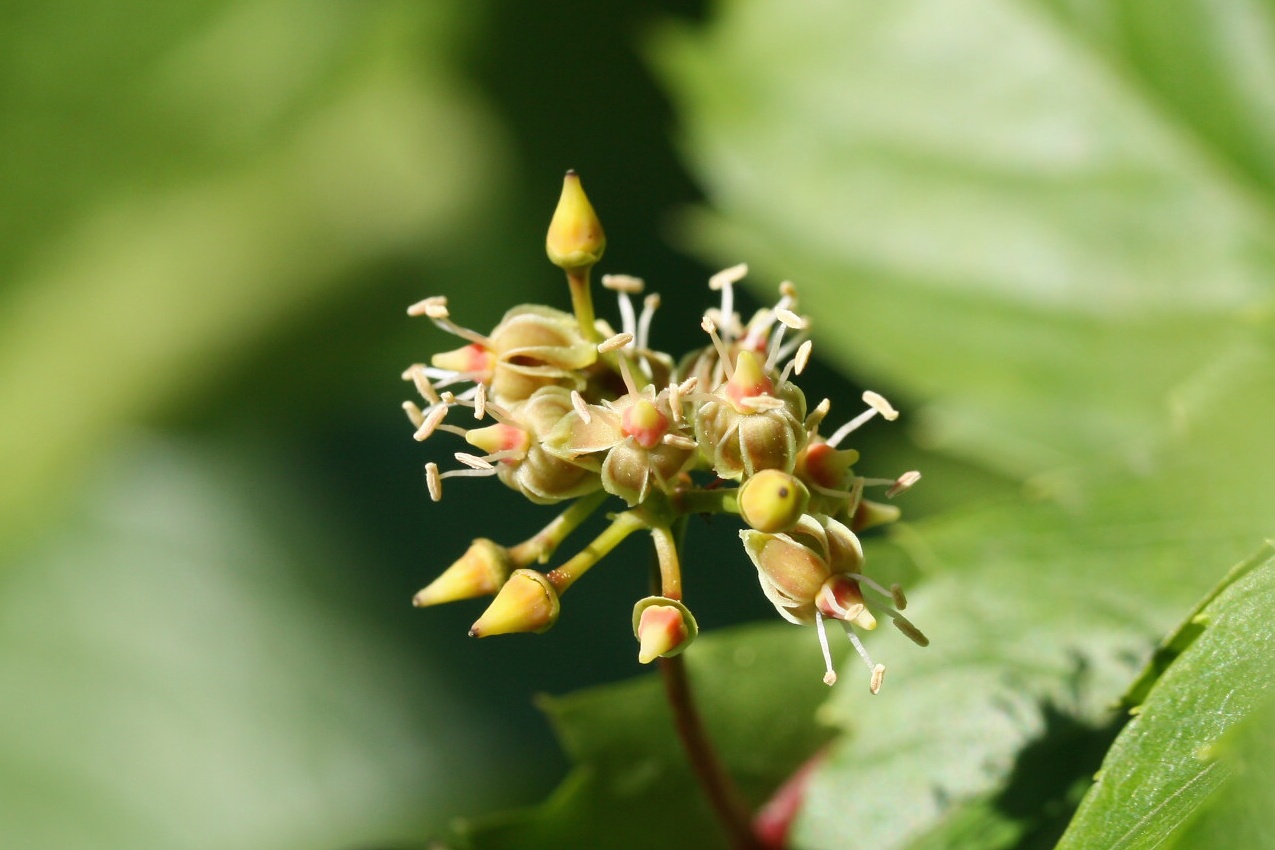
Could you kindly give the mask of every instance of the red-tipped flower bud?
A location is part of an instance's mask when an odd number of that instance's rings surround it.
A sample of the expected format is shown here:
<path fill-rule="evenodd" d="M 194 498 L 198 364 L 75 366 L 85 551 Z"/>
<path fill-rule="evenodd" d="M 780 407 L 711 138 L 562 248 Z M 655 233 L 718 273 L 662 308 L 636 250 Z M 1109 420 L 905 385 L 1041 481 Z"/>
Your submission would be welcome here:
<path fill-rule="evenodd" d="M 698 628 L 694 617 L 682 602 L 668 597 L 652 596 L 641 600 L 634 606 L 633 619 L 634 634 L 640 642 L 639 657 L 640 663 L 646 664 L 658 657 L 670 657 L 680 654 L 696 637 Z"/>

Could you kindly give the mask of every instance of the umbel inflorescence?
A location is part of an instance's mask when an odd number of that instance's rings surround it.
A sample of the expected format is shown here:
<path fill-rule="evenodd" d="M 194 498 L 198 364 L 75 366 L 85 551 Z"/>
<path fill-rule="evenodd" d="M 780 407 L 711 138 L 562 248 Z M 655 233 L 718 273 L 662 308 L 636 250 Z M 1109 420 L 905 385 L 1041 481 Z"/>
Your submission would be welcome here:
<path fill-rule="evenodd" d="M 573 313 L 538 305 L 514 306 L 487 335 L 453 323 L 446 298 L 430 297 L 409 308 L 465 343 L 406 370 L 426 404 L 403 403 L 420 442 L 443 430 L 461 436 L 476 451 L 456 453 L 457 469 L 425 465 L 429 494 L 439 501 L 447 479 L 493 476 L 536 504 L 570 504 L 535 536 L 510 547 L 482 538 L 413 600 L 418 607 L 494 594 L 495 598 L 469 631 L 474 636 L 543 631 L 555 624 L 565 591 L 627 536 L 641 530 L 651 535 L 659 568 L 660 593 L 637 601 L 632 617 L 641 663 L 679 654 L 693 641 L 698 627 L 682 598 L 678 537 L 685 519 L 694 514 L 738 514 L 747 526 L 739 534 L 766 596 L 787 621 L 816 626 L 827 669 L 825 683 L 836 682 L 824 626 L 827 619 L 838 621 L 870 671 L 873 694 L 880 686 L 885 667 L 872 661 L 854 629 L 873 629 L 883 615 L 920 646 L 928 641 L 900 612 L 907 602 L 898 585 L 887 588 L 864 575 L 864 556 L 856 532 L 898 518 L 897 507 L 864 499 L 865 487 L 884 486 L 887 499 L 910 487 L 921 476 L 911 471 L 895 479 L 867 479 L 854 474 L 858 453 L 842 443 L 874 415 L 893 421 L 898 414 L 881 395 L 863 393 L 867 409 L 825 436 L 820 432 L 831 406 L 826 399 L 811 408 L 796 382 L 810 356 L 809 320 L 799 313 L 796 289 L 781 283 L 778 301 L 744 323 L 734 309 L 733 287 L 747 272 L 743 264 L 717 273 L 708 282 L 721 301 L 699 320 L 709 343 L 678 359 L 649 347 L 649 329 L 660 298 L 649 293 L 634 307 L 645 286 L 639 278 L 604 274 L 600 283 L 619 298 L 620 331 L 594 315 L 589 276 L 606 246 L 602 227 L 575 174 L 568 171 L 546 241 L 549 258 L 567 273 Z M 541 572 L 565 538 L 611 496 L 625 504 L 599 536 L 554 568 Z"/>

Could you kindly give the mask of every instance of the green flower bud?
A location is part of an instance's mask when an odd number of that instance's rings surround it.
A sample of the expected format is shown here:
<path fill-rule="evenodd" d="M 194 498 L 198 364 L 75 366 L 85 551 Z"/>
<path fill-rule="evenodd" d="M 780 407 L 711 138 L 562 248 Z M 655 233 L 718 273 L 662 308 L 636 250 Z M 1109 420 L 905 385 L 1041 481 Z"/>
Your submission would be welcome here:
<path fill-rule="evenodd" d="M 513 572 L 490 605 L 469 630 L 470 636 L 479 637 L 522 632 L 545 632 L 558 620 L 560 609 L 558 593 L 548 579 L 536 570 L 518 569 Z"/>
<path fill-rule="evenodd" d="M 741 516 L 749 526 L 759 531 L 772 533 L 785 531 L 795 526 L 805 510 L 810 500 L 809 492 L 803 483 L 793 475 L 776 469 L 770 469 L 761 471 L 746 480 L 739 490 L 737 496 Z"/>
<path fill-rule="evenodd" d="M 422 607 L 465 599 L 496 594 L 508 577 L 512 568 L 508 552 L 504 547 L 484 538 L 480 538 L 473 541 L 466 553 L 428 586 L 417 593 L 413 600 L 415 606 Z"/>
<path fill-rule="evenodd" d="M 591 267 L 599 261 L 605 248 L 605 236 L 600 222 L 581 185 L 578 175 L 573 171 L 568 171 L 565 176 L 561 195 L 546 237 L 546 251 L 551 262 L 565 270 L 571 270 Z"/>

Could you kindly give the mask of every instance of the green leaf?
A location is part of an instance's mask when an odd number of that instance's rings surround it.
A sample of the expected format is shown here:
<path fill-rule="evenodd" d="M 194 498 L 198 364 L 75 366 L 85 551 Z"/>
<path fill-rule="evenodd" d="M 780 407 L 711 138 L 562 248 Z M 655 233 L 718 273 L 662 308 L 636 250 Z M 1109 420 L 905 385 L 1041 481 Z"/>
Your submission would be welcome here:
<path fill-rule="evenodd" d="M 1275 68 L 1258 49 L 1237 52 L 1218 33 L 1264 33 L 1275 23 L 1269 5 L 1175 2 L 1173 12 L 1143 3 L 1057 4 L 1075 15 L 1053 14 L 1048 6 L 994 0 L 802 3 L 737 0 L 721 3 L 710 28 L 668 31 L 655 52 L 679 106 L 690 156 L 715 208 L 689 217 L 685 240 L 724 262 L 748 259 L 770 280 L 794 279 L 816 324 L 816 352 L 828 352 L 851 373 L 909 393 L 929 404 L 927 438 L 1019 476 L 1095 458 L 1134 462 L 1149 450 L 1193 383 L 1216 387 L 1247 367 L 1249 319 L 1270 302 L 1275 238 L 1271 185 L 1249 179 L 1273 166 L 1269 91 L 1275 90 Z M 1188 41 L 1205 74 L 1185 73 L 1177 42 Z"/>
<path fill-rule="evenodd" d="M 1257 713 L 1270 700 L 1275 680 L 1275 631 L 1270 614 L 1275 608 L 1275 546 L 1270 545 L 1235 570 L 1188 620 L 1199 632 L 1156 679 L 1108 754 L 1095 783 L 1059 846 L 1060 850 L 1095 847 L 1129 850 L 1158 847 L 1268 847 L 1275 838 L 1268 808 L 1236 802 L 1239 795 L 1269 799 L 1270 785 L 1263 786 L 1275 765 L 1269 710 Z M 1181 629 L 1169 643 L 1181 643 Z M 1204 817 L 1191 825 L 1192 816 Z"/>
<path fill-rule="evenodd" d="M 466 824 L 461 830 L 471 846 L 483 850 L 603 846 L 620 850 L 665 847 L 726 848 L 725 839 L 693 778 L 677 738 L 661 681 L 655 675 L 585 691 L 561 698 L 543 698 L 541 702 L 576 767 L 549 802 L 537 808 Z M 822 668 L 815 636 L 808 630 L 772 624 L 701 636 L 685 654 L 690 679 L 709 734 L 748 803 L 755 806 L 765 800 L 787 776 L 829 739 L 831 730 L 814 722 L 814 710 L 827 691 L 820 679 Z"/>

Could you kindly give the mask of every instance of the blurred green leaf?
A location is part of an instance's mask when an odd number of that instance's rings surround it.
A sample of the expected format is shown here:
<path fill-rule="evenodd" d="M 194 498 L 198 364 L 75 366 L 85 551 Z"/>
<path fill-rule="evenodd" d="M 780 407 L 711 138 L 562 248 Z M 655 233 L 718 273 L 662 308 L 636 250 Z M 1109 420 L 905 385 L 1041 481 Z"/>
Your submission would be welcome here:
<path fill-rule="evenodd" d="M 878 700 L 839 687 L 826 713 L 848 733 L 813 782 L 795 839 L 801 847 L 1049 847 L 1060 832 L 1119 721 L 1110 711 L 1158 634 L 1230 564 L 1270 534 L 1275 485 L 1255 471 L 1275 462 L 1269 435 L 1275 395 L 1269 304 L 1275 269 L 1270 115 L 1275 66 L 1240 46 L 1273 24 L 1267 6 L 1172 3 L 1173 15 L 1144 3 L 1016 5 L 996 0 L 892 4 L 731 0 L 706 29 L 668 29 L 654 51 L 683 114 L 688 150 L 715 208 L 690 214 L 682 238 L 698 250 L 796 280 L 815 323 L 816 351 L 830 351 L 851 374 L 927 404 L 918 438 L 1031 482 L 1022 497 L 982 505 L 985 493 L 970 492 L 968 509 L 895 533 L 897 552 L 873 551 L 869 569 L 914 561 L 927 581 L 915 595 L 915 620 L 934 640 L 919 660 L 903 649 Z M 1207 72 L 1181 74 L 1180 55 L 1193 56 Z"/>
<path fill-rule="evenodd" d="M 606 846 L 618 850 L 664 847 L 726 848 L 725 840 L 689 770 L 659 678 L 649 675 L 629 682 L 587 690 L 562 698 L 541 700 L 576 767 L 552 798 L 540 807 L 467 824 L 462 831 L 471 846 L 483 850 Z M 758 805 L 830 736 L 830 730 L 813 722 L 814 708 L 827 692 L 820 679 L 822 667 L 814 635 L 806 630 L 772 624 L 701 636 L 686 654 L 688 671 L 711 738 L 749 804 Z"/>
<path fill-rule="evenodd" d="M 7 281 L 0 291 L 0 393 L 9 412 L 0 421 L 0 543 L 32 528 L 93 455 L 132 423 L 194 398 L 271 333 L 278 333 L 318 299 L 357 279 L 351 272 L 387 255 L 421 247 L 445 247 L 463 231 L 494 187 L 499 143 L 491 123 L 447 67 L 460 20 L 452 4 L 286 2 L 206 5 L 196 13 L 147 15 L 155 3 L 135 3 L 121 21 L 104 12 L 84 18 L 31 8 L 5 36 L 39 45 L 57 36 L 76 49 L 58 53 L 20 51 L 8 61 L 21 64 L 11 97 L 0 102 L 0 127 L 22 137 L 32 171 L 65 181 L 42 197 L 53 207 L 36 217 L 41 228 L 0 266 Z M 11 160 L 4 179 L 17 188 L 0 199 L 6 217 L 22 219 L 43 187 L 27 185 L 23 169 Z M 81 81 L 112 107 L 76 110 Z M 138 53 L 124 58 L 114 52 L 121 27 L 137 42 Z M 25 120 L 40 111 L 78 121 L 73 137 L 54 120 Z"/>
<path fill-rule="evenodd" d="M 370 608 L 340 544 L 299 511 L 302 503 L 269 464 L 237 455 L 142 439 L 100 466 L 80 508 L 58 535 L 0 576 L 0 836 L 0 845 L 38 850 L 133 850 L 157 846 L 179 850 L 240 850 L 372 846 L 374 842 L 413 842 L 463 800 L 465 786 L 499 794 L 500 780 L 486 773 L 497 739 L 480 737 L 470 724 L 486 717 L 456 705 L 419 652 L 408 652 L 369 620 Z"/>
<path fill-rule="evenodd" d="M 1026 475 L 1069 462 L 1111 459 L 1137 463 L 1177 411 L 1180 389 L 1193 381 L 1213 382 L 1244 366 L 1251 320 L 1266 321 L 1275 267 L 1272 186 L 1247 179 L 1254 170 L 1275 168 L 1270 92 L 1275 90 L 1275 66 L 1254 50 L 1234 51 L 1220 33 L 1265 33 L 1275 22 L 1268 6 L 1174 2 L 1175 12 L 1143 3 L 1057 3 L 1075 15 L 996 0 L 804 3 L 723 1 L 710 29 L 668 31 L 655 52 L 679 104 L 690 155 L 715 207 L 690 217 L 687 242 L 731 262 L 746 258 L 770 276 L 796 280 L 816 324 L 816 351 L 830 351 L 850 372 L 903 390 L 929 403 L 927 438 L 1013 474 Z M 1184 74 L 1176 46 L 1188 40 L 1205 74 Z M 1212 119 L 1221 111 L 1241 138 L 1227 136 Z"/>
<path fill-rule="evenodd" d="M 1059 846 L 1060 850 L 1095 847 L 1129 850 L 1158 847 L 1270 847 L 1275 835 L 1270 807 L 1236 805 L 1237 797 L 1269 798 L 1275 739 L 1266 714 L 1256 712 L 1270 699 L 1275 679 L 1275 633 L 1270 616 L 1275 607 L 1275 559 L 1270 545 L 1235 570 L 1187 623 L 1199 632 L 1155 681 L 1107 756 L 1096 782 Z M 1197 821 L 1179 843 L 1184 825 L 1202 814 L 1213 823 Z"/>

